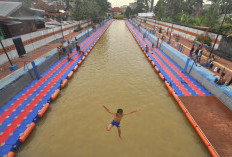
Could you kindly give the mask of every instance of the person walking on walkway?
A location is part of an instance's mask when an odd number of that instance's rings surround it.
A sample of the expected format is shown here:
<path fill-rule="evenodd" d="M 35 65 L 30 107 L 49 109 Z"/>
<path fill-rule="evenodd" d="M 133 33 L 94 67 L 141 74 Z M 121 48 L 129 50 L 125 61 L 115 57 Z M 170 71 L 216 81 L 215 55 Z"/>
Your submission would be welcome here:
<path fill-rule="evenodd" d="M 65 49 L 63 41 L 61 41 L 61 43 L 60 47 L 64 56 L 65 52 L 66 54 L 66 49 Z"/>
<path fill-rule="evenodd" d="M 193 44 L 189 54 L 189 56 L 192 60 L 194 50 L 195 48 L 195 44 Z"/>
<path fill-rule="evenodd" d="M 197 62 L 200 63 L 200 61 L 202 56 L 203 50 L 202 52 L 202 47 L 200 47 L 198 54 Z"/>
<path fill-rule="evenodd" d="M 154 48 L 154 41 L 152 44 L 152 48 Z"/>
<path fill-rule="evenodd" d="M 198 56 L 198 53 L 200 49 L 200 45 L 195 51 L 194 54 L 195 52 L 195 56 Z"/>
<path fill-rule="evenodd" d="M 57 49 L 58 54 L 59 58 L 60 61 L 61 58 L 62 50 L 60 46 L 58 46 Z"/>
<path fill-rule="evenodd" d="M 194 55 L 196 62 L 198 61 L 198 55 L 200 48 L 200 46 L 195 50 Z"/>
<path fill-rule="evenodd" d="M 161 38 L 161 42 L 159 47 L 161 48 L 161 46 L 163 42 L 165 39 L 165 33 L 164 33 Z"/>
<path fill-rule="evenodd" d="M 176 48 L 179 42 L 180 38 L 179 34 L 178 34 L 175 39 L 175 43 L 176 41 L 175 46 Z"/>
<path fill-rule="evenodd" d="M 76 46 L 76 51 L 80 51 L 80 47 L 77 41 Z"/>
<path fill-rule="evenodd" d="M 209 59 L 208 64 L 210 70 L 212 70 L 212 67 L 215 65 L 213 63 L 215 59 L 214 56 L 214 55 L 211 56 L 213 57 Z"/>
<path fill-rule="evenodd" d="M 96 30 L 96 26 L 94 25 L 93 24 L 92 28 L 95 33 Z"/>
<path fill-rule="evenodd" d="M 146 45 L 145 50 L 147 53 L 149 50 L 149 49 L 148 45 Z"/>
<path fill-rule="evenodd" d="M 155 26 L 155 31 L 154 36 L 156 34 L 157 30 L 157 26 Z"/>
<path fill-rule="evenodd" d="M 68 43 L 67 47 L 68 51 L 68 54 L 71 54 L 72 52 L 72 47 L 69 40 L 67 41 Z"/>
<path fill-rule="evenodd" d="M 160 27 L 159 32 L 161 35 L 162 31 L 162 28 Z"/>

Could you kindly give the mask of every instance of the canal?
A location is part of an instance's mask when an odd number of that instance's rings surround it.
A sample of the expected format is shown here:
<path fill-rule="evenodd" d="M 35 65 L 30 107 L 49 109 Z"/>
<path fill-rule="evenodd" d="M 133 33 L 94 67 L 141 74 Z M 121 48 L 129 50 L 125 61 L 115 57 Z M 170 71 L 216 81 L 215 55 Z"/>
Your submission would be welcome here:
<path fill-rule="evenodd" d="M 183 113 L 168 92 L 165 86 L 144 55 L 126 27 L 125 21 L 114 21 L 99 41 L 66 87 L 56 101 L 52 103 L 48 111 L 38 123 L 36 127 L 24 144 L 20 146 L 17 156 L 22 157 L 49 157 L 54 156 L 59 157 L 63 156 L 96 157 L 111 156 L 115 157 L 122 156 L 120 157 L 163 156 L 182 157 L 189 156 L 199 156 L 203 157 L 209 155 L 208 151 L 199 137 L 188 121 Z M 111 111 L 116 112 L 117 108 L 122 108 L 126 112 L 136 109 L 141 109 L 141 111 L 124 117 L 121 123 L 123 141 L 118 138 L 117 130 L 114 126 L 109 133 L 105 129 L 112 120 L 113 117 L 102 108 L 100 104 L 107 106 Z"/>

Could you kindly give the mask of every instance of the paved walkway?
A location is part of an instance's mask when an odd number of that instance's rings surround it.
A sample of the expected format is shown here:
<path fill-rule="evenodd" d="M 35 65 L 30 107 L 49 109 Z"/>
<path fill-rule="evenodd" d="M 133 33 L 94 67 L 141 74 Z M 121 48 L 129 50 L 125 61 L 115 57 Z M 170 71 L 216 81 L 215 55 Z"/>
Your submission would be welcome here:
<path fill-rule="evenodd" d="M 218 67 L 222 70 L 224 67 L 226 68 L 225 73 L 226 73 L 227 81 L 229 81 L 232 76 L 232 62 L 218 56 L 214 54 L 216 59 L 214 63 L 214 67 L 211 69 L 215 69 L 213 68 Z M 189 52 L 193 44 L 193 41 L 187 39 L 182 37 L 180 37 L 179 44 L 180 42 L 183 46 L 184 44 L 184 49 L 182 53 L 186 55 L 187 56 L 189 56 Z M 209 57 L 210 52 L 209 52 L 205 49 L 204 48 L 200 64 L 202 64 L 208 60 L 208 55 Z M 175 39 L 177 35 L 175 33 L 172 37 L 171 46 L 176 49 L 177 49 Z M 141 25 L 144 29 L 145 27 L 148 28 L 149 30 L 153 28 L 154 28 L 154 26 L 146 23 L 146 25 L 143 23 L 141 23 Z M 158 30 L 155 35 L 157 37 L 162 37 L 162 33 L 158 33 Z M 165 41 L 167 42 L 169 39 L 170 34 L 168 34 Z M 216 73 L 212 71 L 214 74 L 219 76 L 221 74 Z M 138 20 L 135 21 L 138 23 L 140 23 L 140 21 Z M 196 46 L 195 47 L 196 49 Z"/>
<path fill-rule="evenodd" d="M 60 42 L 56 42 L 52 41 L 53 42 L 47 43 L 47 44 L 32 51 L 28 53 L 26 53 L 24 57 L 18 58 L 11 60 L 12 62 L 12 64 L 16 65 L 20 68 L 19 69 L 23 67 L 24 65 L 24 61 L 31 61 L 39 58 L 55 48 L 60 45 Z M 0 80 L 14 72 L 9 70 L 10 63 L 8 62 L 1 65 L 0 66 Z M 70 40 L 76 36 L 77 36 L 81 33 L 79 32 L 74 32 L 64 36 L 65 41 L 66 40 Z M 87 30 L 86 29 L 86 28 L 82 30 L 83 31 Z"/>

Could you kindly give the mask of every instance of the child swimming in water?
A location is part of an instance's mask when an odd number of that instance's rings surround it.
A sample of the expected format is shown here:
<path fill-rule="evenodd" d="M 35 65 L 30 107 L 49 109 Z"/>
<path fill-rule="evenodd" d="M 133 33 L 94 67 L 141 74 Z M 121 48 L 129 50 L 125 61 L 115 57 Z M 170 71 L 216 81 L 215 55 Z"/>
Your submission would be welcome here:
<path fill-rule="evenodd" d="M 109 110 L 106 106 L 102 105 L 101 105 L 104 109 L 105 107 L 105 110 L 113 115 L 114 115 L 114 119 L 112 121 L 110 125 L 109 123 L 109 125 L 106 129 L 107 131 L 111 131 L 110 130 L 114 125 L 116 126 L 118 130 L 119 138 L 122 140 L 120 125 L 120 122 L 123 116 L 126 115 L 132 114 L 132 113 L 140 111 L 139 109 L 134 110 L 130 112 L 124 114 L 122 109 L 118 109 L 117 112 L 118 113 L 114 113 Z"/>

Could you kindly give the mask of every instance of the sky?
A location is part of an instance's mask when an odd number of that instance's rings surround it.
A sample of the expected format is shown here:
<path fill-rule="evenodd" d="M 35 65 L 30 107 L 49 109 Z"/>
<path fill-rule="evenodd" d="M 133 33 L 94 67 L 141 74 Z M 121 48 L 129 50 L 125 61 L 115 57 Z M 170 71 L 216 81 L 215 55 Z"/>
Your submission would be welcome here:
<path fill-rule="evenodd" d="M 114 7 L 120 7 L 124 5 L 129 5 L 129 3 L 132 3 L 138 1 L 136 0 L 108 0 L 108 2 L 110 2 L 113 8 Z M 158 0 L 154 0 L 154 6 L 155 6 Z M 206 2 L 206 0 L 203 1 Z"/>

